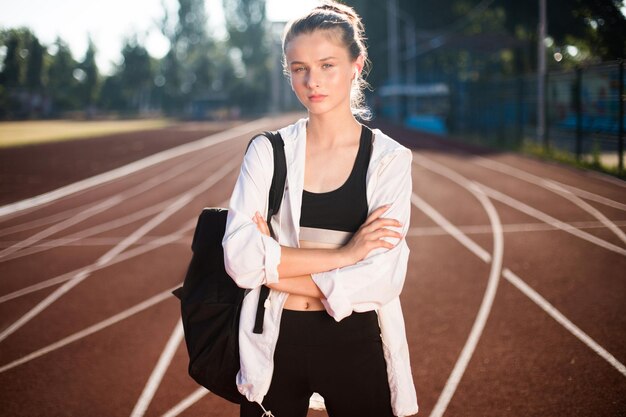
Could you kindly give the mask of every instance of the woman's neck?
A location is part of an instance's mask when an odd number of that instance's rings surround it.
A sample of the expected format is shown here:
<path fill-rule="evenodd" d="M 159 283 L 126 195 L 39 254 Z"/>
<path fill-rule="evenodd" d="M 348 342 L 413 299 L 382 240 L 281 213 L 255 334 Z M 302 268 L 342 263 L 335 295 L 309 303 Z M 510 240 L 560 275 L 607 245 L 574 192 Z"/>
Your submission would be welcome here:
<path fill-rule="evenodd" d="M 348 144 L 353 141 L 355 137 L 359 139 L 361 131 L 361 125 L 350 112 L 347 114 L 334 111 L 320 115 L 310 114 L 307 125 L 307 140 L 313 140 L 318 146 L 331 148 Z"/>

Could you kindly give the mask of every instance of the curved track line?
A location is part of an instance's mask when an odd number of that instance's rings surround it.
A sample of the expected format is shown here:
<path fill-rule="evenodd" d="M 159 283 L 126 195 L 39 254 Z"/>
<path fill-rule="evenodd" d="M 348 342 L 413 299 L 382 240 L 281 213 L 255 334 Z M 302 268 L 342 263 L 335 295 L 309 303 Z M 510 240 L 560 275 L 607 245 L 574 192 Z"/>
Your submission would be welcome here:
<path fill-rule="evenodd" d="M 170 364 L 184 336 L 182 321 L 179 319 L 175 328 L 159 358 L 159 359 L 142 392 L 137 402 L 129 417 L 142 417 L 147 410 L 162 380 L 164 375 Z"/>
<path fill-rule="evenodd" d="M 495 297 L 502 268 L 504 245 L 500 219 L 495 208 L 479 187 L 474 185 L 468 188 L 479 200 L 488 215 L 491 224 L 493 228 L 493 253 L 489 278 L 488 282 L 479 311 L 473 325 L 469 336 L 455 365 L 439 397 L 437 402 L 429 417 L 442 417 L 463 375 L 479 341 L 490 313 Z"/>
<path fill-rule="evenodd" d="M 112 260 L 137 240 L 164 221 L 187 204 L 198 195 L 214 185 L 236 167 L 240 165 L 238 160 L 233 160 L 223 166 L 219 170 L 204 181 L 183 194 L 162 212 L 140 227 L 124 240 L 100 257 L 93 265 L 86 268 L 81 272 L 77 274 L 50 294 L 43 300 L 3 331 L 0 334 L 0 342 L 20 328 L 29 321 L 71 289 L 87 278 L 96 267 L 102 267 Z"/>
<path fill-rule="evenodd" d="M 509 281 L 525 295 L 528 297 L 577 338 L 582 341 L 621 373 L 626 376 L 624 365 L 620 363 L 617 359 L 588 336 L 542 297 L 509 270 L 505 268 L 503 271 L 502 276 Z M 459 174 L 445 167 L 442 171 L 452 175 L 456 175 L 462 178 Z M 476 254 L 475 249 L 470 246 L 466 246 L 467 249 Z M 473 183 L 479 187 L 484 191 L 486 187 L 481 186 L 477 183 Z M 424 158 L 418 155 L 418 158 L 414 158 L 414 161 Z M 445 226 L 440 224 L 442 228 Z M 460 230 L 456 229 L 461 234 Z M 442 218 L 444 216 L 438 215 Z"/>
<path fill-rule="evenodd" d="M 506 224 L 502 226 L 504 233 L 529 232 L 548 231 L 561 230 L 554 226 L 542 222 L 540 223 L 528 223 Z M 430 227 L 413 227 L 408 230 L 407 236 L 429 236 L 444 235 L 448 233 L 445 230 L 437 226 Z M 490 225 L 470 225 L 466 226 L 458 226 L 457 230 L 467 235 L 476 234 L 487 234 L 492 232 Z M 585 229 L 602 228 L 606 226 L 599 222 L 571 222 L 566 224 L 571 228 Z M 622 227 L 626 226 L 626 221 L 616 221 L 615 224 Z"/>
<path fill-rule="evenodd" d="M 167 160 L 217 144 L 249 132 L 256 132 L 262 126 L 266 125 L 270 120 L 269 118 L 261 118 L 235 127 L 231 129 L 211 135 L 201 139 L 162 151 L 118 168 L 68 185 L 44 194 L 9 204 L 0 207 L 0 217 L 16 214 L 25 210 L 34 208 L 86 189 L 91 188 L 157 164 Z"/>
<path fill-rule="evenodd" d="M 101 330 L 142 311 L 152 306 L 172 297 L 171 292 L 181 285 L 177 285 L 154 296 L 132 307 L 91 326 L 62 339 L 45 347 L 31 353 L 19 359 L 13 361 L 0 367 L 0 373 L 4 372 L 35 359 L 83 338 Z"/>
<path fill-rule="evenodd" d="M 626 243 L 626 235 L 612 222 L 602 213 L 584 201 L 578 196 L 573 193 L 569 190 L 561 186 L 554 181 L 546 179 L 502 163 L 486 158 L 480 157 L 476 157 L 473 163 L 488 169 L 508 175 L 538 186 L 555 193 L 567 199 L 594 217 L 601 222 L 619 238 L 622 242 Z"/>
<path fill-rule="evenodd" d="M 455 226 L 450 223 L 450 222 L 431 206 L 422 199 L 416 194 L 412 192 L 411 200 L 412 204 L 422 211 L 427 215 L 437 224 L 469 250 L 486 263 L 491 262 L 491 256 L 489 253 L 468 237 Z"/>
<path fill-rule="evenodd" d="M 475 182 L 489 197 L 507 205 L 530 216 L 552 225 L 564 231 L 602 247 L 622 255 L 626 255 L 626 249 L 621 248 L 611 243 L 578 229 L 573 229 L 567 224 L 519 201 L 507 195 L 478 182 Z M 444 165 L 429 159 L 414 152 L 414 163 L 418 164 L 434 172 L 451 178 L 464 179 L 462 176 Z"/>
<path fill-rule="evenodd" d="M 477 345 L 491 310 L 496 293 L 502 266 L 503 250 L 504 245 L 502 227 L 499 217 L 492 203 L 485 195 L 480 187 L 454 171 L 446 168 L 438 170 L 437 173 L 456 183 L 467 190 L 477 198 L 488 215 L 493 233 L 494 247 L 492 256 L 461 232 L 431 207 L 427 215 L 444 229 L 453 231 L 452 235 L 471 251 L 487 263 L 491 263 L 490 275 L 480 308 L 467 340 L 455 365 L 429 417 L 442 417 L 461 379 Z M 414 153 L 414 161 L 422 161 L 426 158 Z M 412 201 L 422 200 L 413 192 Z"/>
<path fill-rule="evenodd" d="M 604 359 L 623 375 L 626 376 L 626 366 L 620 362 L 612 355 L 568 319 L 550 303 L 541 296 L 510 270 L 505 268 L 502 275 L 506 279 L 534 302 L 548 314 L 571 333 Z"/>
<path fill-rule="evenodd" d="M 180 402 L 174 407 L 165 413 L 162 417 L 176 417 L 198 401 L 211 391 L 201 387 Z"/>
<path fill-rule="evenodd" d="M 610 251 L 626 256 L 626 250 L 595 236 L 581 230 L 574 228 L 559 220 L 524 203 L 487 186 L 481 184 L 481 187 L 489 197 L 507 205 L 530 216 L 538 219 L 554 226 L 566 232 Z"/>

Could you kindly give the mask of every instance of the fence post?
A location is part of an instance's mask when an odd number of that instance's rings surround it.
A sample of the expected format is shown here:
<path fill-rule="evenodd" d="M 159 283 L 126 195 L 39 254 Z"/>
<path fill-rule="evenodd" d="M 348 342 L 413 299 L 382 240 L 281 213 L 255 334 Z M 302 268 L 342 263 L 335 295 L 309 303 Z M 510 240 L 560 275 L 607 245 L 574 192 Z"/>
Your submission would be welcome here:
<path fill-rule="evenodd" d="M 550 89 L 549 85 L 550 79 L 548 70 L 546 71 L 544 85 L 545 85 L 544 92 L 543 110 L 544 116 L 544 146 L 545 150 L 549 153 L 550 149 L 550 113 L 549 109 L 550 101 Z"/>
<path fill-rule="evenodd" d="M 619 102 L 618 139 L 618 173 L 623 176 L 624 170 L 623 152 L 624 150 L 624 116 L 625 118 L 624 109 L 624 61 L 622 58 L 619 62 L 619 81 L 618 98 Z"/>
<path fill-rule="evenodd" d="M 579 67 L 576 68 L 575 85 L 575 96 L 576 118 L 576 160 L 580 162 L 582 151 L 582 69 Z"/>
<path fill-rule="evenodd" d="M 524 80 L 523 75 L 518 75 L 517 105 L 516 135 L 517 145 L 518 149 L 524 142 L 524 125 L 523 127 L 524 119 Z"/>

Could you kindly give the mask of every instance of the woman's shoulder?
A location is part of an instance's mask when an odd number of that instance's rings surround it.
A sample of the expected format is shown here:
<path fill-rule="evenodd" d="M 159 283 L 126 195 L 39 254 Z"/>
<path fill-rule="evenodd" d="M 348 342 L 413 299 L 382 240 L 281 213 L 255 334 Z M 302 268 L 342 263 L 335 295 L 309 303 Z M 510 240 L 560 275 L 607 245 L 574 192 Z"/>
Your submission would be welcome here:
<path fill-rule="evenodd" d="M 301 134 L 306 127 L 306 119 L 302 118 L 293 123 L 286 126 L 280 128 L 275 131 L 278 132 L 285 143 L 289 143 L 295 141 Z M 250 145 L 260 146 L 271 150 L 271 142 L 261 131 L 250 140 Z"/>
<path fill-rule="evenodd" d="M 413 159 L 411 150 L 377 128 L 374 129 L 372 129 L 373 137 L 372 158 L 373 160 L 383 162 L 403 154 L 405 158 Z"/>

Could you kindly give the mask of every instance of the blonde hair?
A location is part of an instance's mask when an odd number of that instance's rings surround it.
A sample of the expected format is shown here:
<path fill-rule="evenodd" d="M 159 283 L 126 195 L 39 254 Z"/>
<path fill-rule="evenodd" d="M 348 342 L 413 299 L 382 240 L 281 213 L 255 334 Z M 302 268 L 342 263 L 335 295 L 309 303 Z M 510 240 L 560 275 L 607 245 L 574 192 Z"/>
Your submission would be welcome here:
<path fill-rule="evenodd" d="M 368 58 L 363 24 L 360 18 L 352 8 L 332 0 L 327 0 L 303 16 L 292 20 L 286 25 L 283 35 L 282 45 L 283 55 L 283 69 L 286 76 L 291 77 L 286 60 L 286 46 L 292 39 L 301 34 L 309 34 L 317 30 L 324 30 L 339 34 L 338 39 L 347 50 L 352 61 L 356 60 L 361 54 L 364 58 L 364 67 L 361 72 L 356 74 L 350 93 L 350 105 L 353 115 L 363 120 L 370 120 L 372 116 L 370 110 L 365 104 L 364 89 L 370 87 L 364 78 L 369 71 L 370 65 Z"/>

